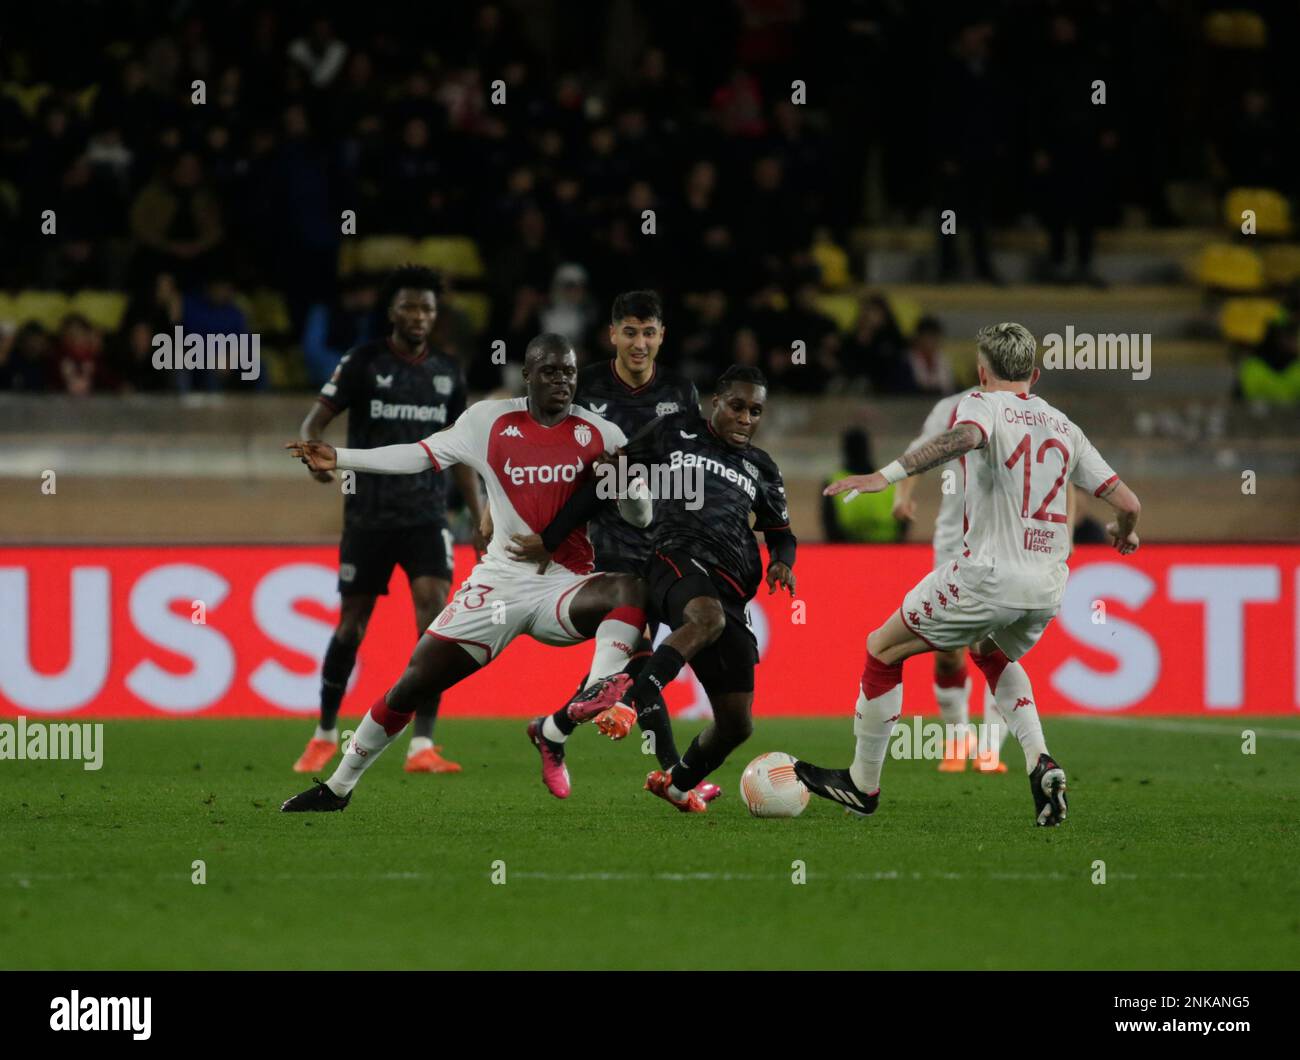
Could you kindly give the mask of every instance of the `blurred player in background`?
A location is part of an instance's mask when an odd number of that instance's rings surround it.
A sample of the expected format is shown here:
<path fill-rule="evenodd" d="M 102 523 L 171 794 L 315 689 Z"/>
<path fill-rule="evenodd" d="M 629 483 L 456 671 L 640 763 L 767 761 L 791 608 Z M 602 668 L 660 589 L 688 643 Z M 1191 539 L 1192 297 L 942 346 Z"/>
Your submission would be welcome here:
<path fill-rule="evenodd" d="M 323 812 L 344 810 L 361 775 L 424 705 L 499 656 L 515 637 L 526 634 L 543 644 L 565 646 L 596 638 L 592 679 L 618 673 L 626 665 L 645 620 L 645 587 L 639 579 L 625 574 L 593 572 L 593 549 L 582 526 L 568 534 L 543 574 L 533 562 L 519 562 L 506 550 L 513 536 L 548 524 L 590 477 L 595 463 L 628 441 L 616 425 L 572 404 L 577 374 L 576 356 L 563 336 L 543 333 L 528 344 L 523 372 L 527 397 L 481 401 L 468 408 L 451 427 L 416 442 L 369 449 L 335 449 L 321 442 L 298 442 L 288 447 L 319 471 L 345 467 L 386 475 L 409 476 L 462 464 L 484 476 L 495 529 L 484 556 L 420 640 L 401 678 L 368 710 L 333 776 L 283 803 L 283 812 Z M 617 503 L 624 517 L 644 526 L 650 523 L 652 507 L 647 490 L 641 497 L 620 497 Z M 562 745 L 543 778 L 554 793 L 567 798 L 569 781 Z M 592 717 L 608 708 L 621 685 L 611 687 L 609 697 L 591 697 L 581 705 Z"/>
<path fill-rule="evenodd" d="M 831 496 L 850 491 L 878 493 L 893 483 L 959 457 L 966 477 L 964 546 L 959 557 L 929 574 L 907 594 L 899 610 L 867 638 L 867 659 L 855 711 L 856 753 L 849 769 L 832 770 L 799 761 L 795 771 L 814 794 L 840 803 L 861 817 L 874 813 L 879 801 L 879 780 L 890 737 L 902 707 L 902 662 L 924 651 L 956 651 L 967 645 L 994 693 L 996 707 L 1024 750 L 1038 826 L 1056 826 L 1066 819 L 1066 773 L 1047 751 L 1028 675 L 1018 660 L 1036 643 L 1058 610 L 1068 576 L 1067 480 L 1105 500 L 1118 514 L 1107 530 L 1117 551 L 1123 556 L 1137 550 L 1138 499 L 1105 462 L 1080 429 L 1030 390 L 1039 377 L 1034 336 L 1020 324 L 1006 323 L 982 329 L 977 337 L 980 389 L 961 398 L 949 429 L 925 441 L 879 472 L 834 483 L 825 490 Z"/>
<path fill-rule="evenodd" d="M 293 770 L 307 774 L 322 769 L 338 750 L 337 716 L 377 597 L 386 594 L 394 566 L 401 566 L 408 579 L 414 606 L 418 638 L 444 606 L 452 578 L 452 535 L 447 522 L 447 482 L 440 470 L 401 478 L 357 472 L 353 486 L 344 482 L 344 521 L 339 567 L 340 617 L 323 661 L 319 723 Z M 458 362 L 428 344 L 436 318 L 441 287 L 438 275 L 429 269 L 408 265 L 394 272 L 384 287 L 383 301 L 392 333 L 347 351 L 299 430 L 302 441 L 319 441 L 327 425 L 341 412 L 348 412 L 347 445 L 355 450 L 415 442 L 455 421 L 466 407 L 465 382 Z M 441 757 L 432 740 L 439 699 L 435 696 L 419 705 L 405 766 L 408 772 L 459 772 L 460 766 Z M 471 468 L 457 464 L 451 471 L 477 527 L 483 511 L 477 478 Z M 313 477 L 324 484 L 335 481 L 331 470 L 312 470 Z"/>

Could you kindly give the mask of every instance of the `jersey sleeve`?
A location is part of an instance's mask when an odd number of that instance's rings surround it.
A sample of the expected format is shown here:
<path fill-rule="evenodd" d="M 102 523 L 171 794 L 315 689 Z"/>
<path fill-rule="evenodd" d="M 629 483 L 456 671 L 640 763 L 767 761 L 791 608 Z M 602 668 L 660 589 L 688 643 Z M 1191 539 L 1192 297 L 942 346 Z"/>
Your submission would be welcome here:
<path fill-rule="evenodd" d="M 475 440 L 484 432 L 475 428 L 481 426 L 482 415 L 479 411 L 482 402 L 463 411 L 451 426 L 429 436 L 418 443 L 428 455 L 436 470 L 442 470 L 457 463 L 474 464 L 480 447 Z"/>
<path fill-rule="evenodd" d="M 981 392 L 975 392 L 964 397 L 957 407 L 953 422 L 954 427 L 964 423 L 972 423 L 980 429 L 982 436 L 981 447 L 987 445 L 994 429 L 995 419 L 993 403 L 985 398 Z"/>
<path fill-rule="evenodd" d="M 1103 458 L 1087 437 L 1075 426 L 1074 464 L 1069 475 L 1071 483 L 1097 496 L 1117 480 L 1118 476 Z"/>
<path fill-rule="evenodd" d="M 360 361 L 351 353 L 347 353 L 342 358 L 329 379 L 321 388 L 317 400 L 335 412 L 340 412 L 350 408 L 361 398 L 364 384 L 364 375 Z"/>
<path fill-rule="evenodd" d="M 753 529 L 757 532 L 788 529 L 790 524 L 787 499 L 782 476 L 778 467 L 773 463 L 768 467 L 763 467 L 753 508 L 756 517 Z"/>
<path fill-rule="evenodd" d="M 629 461 L 652 462 L 663 450 L 662 439 L 666 417 L 660 416 L 645 425 L 623 446 Z"/>

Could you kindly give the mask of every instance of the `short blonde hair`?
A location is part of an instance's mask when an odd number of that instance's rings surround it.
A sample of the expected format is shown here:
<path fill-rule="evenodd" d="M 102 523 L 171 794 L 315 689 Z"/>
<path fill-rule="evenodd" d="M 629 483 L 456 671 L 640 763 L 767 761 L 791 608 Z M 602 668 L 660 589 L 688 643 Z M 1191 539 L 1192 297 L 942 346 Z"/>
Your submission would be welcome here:
<path fill-rule="evenodd" d="M 984 356 L 988 366 L 999 379 L 1006 381 L 1024 381 L 1030 379 L 1035 366 L 1036 340 L 1033 334 L 1020 323 L 1004 322 L 981 328 L 976 337 L 978 352 Z"/>

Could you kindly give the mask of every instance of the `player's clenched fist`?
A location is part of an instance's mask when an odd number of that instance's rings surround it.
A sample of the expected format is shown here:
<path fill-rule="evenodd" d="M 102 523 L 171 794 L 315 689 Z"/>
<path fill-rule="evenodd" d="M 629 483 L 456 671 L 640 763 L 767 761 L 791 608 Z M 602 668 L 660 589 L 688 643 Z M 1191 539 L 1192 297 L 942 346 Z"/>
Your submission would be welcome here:
<path fill-rule="evenodd" d="M 313 473 L 330 472 L 336 468 L 336 451 L 334 447 L 321 441 L 300 441 L 286 444 L 285 448 L 290 451 L 291 455 L 301 460 Z"/>

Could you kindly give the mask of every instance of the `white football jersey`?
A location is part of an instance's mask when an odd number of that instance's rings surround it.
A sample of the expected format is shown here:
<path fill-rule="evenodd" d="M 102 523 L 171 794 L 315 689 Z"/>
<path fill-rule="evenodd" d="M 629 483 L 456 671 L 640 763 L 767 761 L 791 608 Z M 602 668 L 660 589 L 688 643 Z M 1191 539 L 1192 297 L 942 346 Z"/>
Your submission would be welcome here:
<path fill-rule="evenodd" d="M 588 477 L 594 458 L 628 444 L 619 426 L 579 406 L 572 405 L 567 416 L 551 428 L 538 423 L 528 412 L 526 397 L 478 401 L 459 416 L 453 425 L 420 441 L 437 471 L 459 462 L 475 469 L 485 481 L 494 530 L 484 559 L 516 569 L 521 565 L 506 552 L 513 534 L 541 533 Z M 593 569 L 594 553 L 584 526 L 572 532 L 555 552 L 548 571 L 586 573 Z"/>
<path fill-rule="evenodd" d="M 1057 606 L 1065 587 L 1070 546 L 1066 521 L 1068 482 L 1097 495 L 1118 477 L 1078 427 L 1040 397 L 1003 391 L 978 391 L 961 399 L 953 424 L 970 423 L 980 428 L 985 445 L 965 455 L 965 548 L 960 565 L 966 585 L 979 596 L 1026 609 Z"/>
<path fill-rule="evenodd" d="M 958 467 L 952 466 L 955 489 L 950 493 L 941 491 L 941 499 L 933 534 L 933 545 L 936 557 L 958 555 L 964 547 L 963 538 L 964 483 Z M 975 392 L 977 388 L 970 389 L 940 399 L 926 417 L 921 433 L 908 447 L 909 453 L 924 441 L 948 430 L 953 426 L 958 405 L 963 398 Z M 946 465 L 938 469 L 941 474 L 950 467 Z"/>

